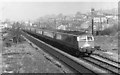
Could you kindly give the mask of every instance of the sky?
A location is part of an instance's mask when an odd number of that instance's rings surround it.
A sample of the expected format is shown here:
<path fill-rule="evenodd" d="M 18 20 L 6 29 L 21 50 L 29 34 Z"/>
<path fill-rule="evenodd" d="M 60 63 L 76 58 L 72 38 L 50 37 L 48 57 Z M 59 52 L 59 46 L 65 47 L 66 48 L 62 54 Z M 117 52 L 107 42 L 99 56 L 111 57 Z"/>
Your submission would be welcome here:
<path fill-rule="evenodd" d="M 90 12 L 91 7 L 92 8 L 95 8 L 95 10 L 102 9 L 108 9 L 117 8 L 118 4 L 118 2 L 113 2 L 112 0 L 112 2 L 96 1 L 84 1 L 86 2 L 82 1 L 66 1 L 68 2 L 62 1 L 58 2 L 54 1 L 48 1 L 44 0 L 46 1 L 7 1 L 0 3 L 0 16 L 3 16 L 0 19 L 5 20 L 5 19 L 9 19 L 14 21 L 27 20 L 34 20 L 42 16 L 47 15 L 56 14 L 56 15 L 60 13 L 62 13 L 66 15 L 69 14 L 74 14 L 78 11 L 82 12 L 83 13 Z"/>

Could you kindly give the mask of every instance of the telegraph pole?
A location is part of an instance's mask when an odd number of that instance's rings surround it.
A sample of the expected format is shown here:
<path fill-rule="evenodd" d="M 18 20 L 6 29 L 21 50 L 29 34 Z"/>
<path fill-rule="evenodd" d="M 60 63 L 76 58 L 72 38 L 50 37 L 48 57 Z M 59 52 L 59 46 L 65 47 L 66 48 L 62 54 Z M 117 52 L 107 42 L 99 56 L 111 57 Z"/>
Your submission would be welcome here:
<path fill-rule="evenodd" d="M 94 22 L 94 8 L 91 9 L 91 10 L 92 22 L 92 35 L 94 35 L 94 28 L 93 30 Z"/>
<path fill-rule="evenodd" d="M 94 21 L 92 17 L 92 35 L 94 35 L 94 31 L 93 27 L 94 25 Z"/>
<path fill-rule="evenodd" d="M 56 28 L 54 29 L 57 29 L 56 21 L 56 17 L 54 20 L 54 23 Z"/>

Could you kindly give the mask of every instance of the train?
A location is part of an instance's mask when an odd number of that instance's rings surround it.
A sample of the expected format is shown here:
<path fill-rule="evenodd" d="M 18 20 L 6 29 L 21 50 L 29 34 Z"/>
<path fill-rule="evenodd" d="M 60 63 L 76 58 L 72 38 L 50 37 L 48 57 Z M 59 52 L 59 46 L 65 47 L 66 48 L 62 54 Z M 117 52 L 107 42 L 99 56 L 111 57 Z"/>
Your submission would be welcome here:
<path fill-rule="evenodd" d="M 84 31 L 74 31 L 58 30 L 43 29 L 41 28 L 42 29 L 36 28 L 25 28 L 24 30 L 27 32 L 32 32 L 33 34 L 37 34 L 39 36 L 48 40 L 50 40 L 54 43 L 52 43 L 53 46 L 53 44 L 58 46 L 60 49 L 60 50 L 65 49 L 62 51 L 64 51 L 72 55 L 74 55 L 78 57 L 81 55 L 86 55 L 90 56 L 95 50 L 94 42 L 94 38 L 92 34 L 88 33 L 87 33 Z"/>

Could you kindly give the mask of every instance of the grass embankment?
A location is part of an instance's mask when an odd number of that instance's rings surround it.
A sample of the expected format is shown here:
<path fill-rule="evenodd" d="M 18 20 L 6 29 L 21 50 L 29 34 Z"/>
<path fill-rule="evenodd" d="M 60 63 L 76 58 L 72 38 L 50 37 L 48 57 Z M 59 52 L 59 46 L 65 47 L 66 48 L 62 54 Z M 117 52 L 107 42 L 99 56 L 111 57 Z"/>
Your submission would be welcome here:
<path fill-rule="evenodd" d="M 95 45 L 99 45 L 101 48 L 102 49 L 113 52 L 114 53 L 118 53 L 119 52 L 118 45 L 118 34 L 114 35 L 116 36 L 107 36 L 109 35 L 101 36 L 95 36 Z"/>

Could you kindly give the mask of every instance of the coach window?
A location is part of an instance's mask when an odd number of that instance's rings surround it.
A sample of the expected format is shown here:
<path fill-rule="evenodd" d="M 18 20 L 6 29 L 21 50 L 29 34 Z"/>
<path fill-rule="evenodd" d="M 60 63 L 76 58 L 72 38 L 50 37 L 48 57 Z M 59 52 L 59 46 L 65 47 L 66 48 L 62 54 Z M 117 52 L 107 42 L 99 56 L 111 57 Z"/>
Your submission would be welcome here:
<path fill-rule="evenodd" d="M 58 34 L 56 35 L 56 39 L 57 39 L 61 40 L 62 38 L 60 34 Z"/>

